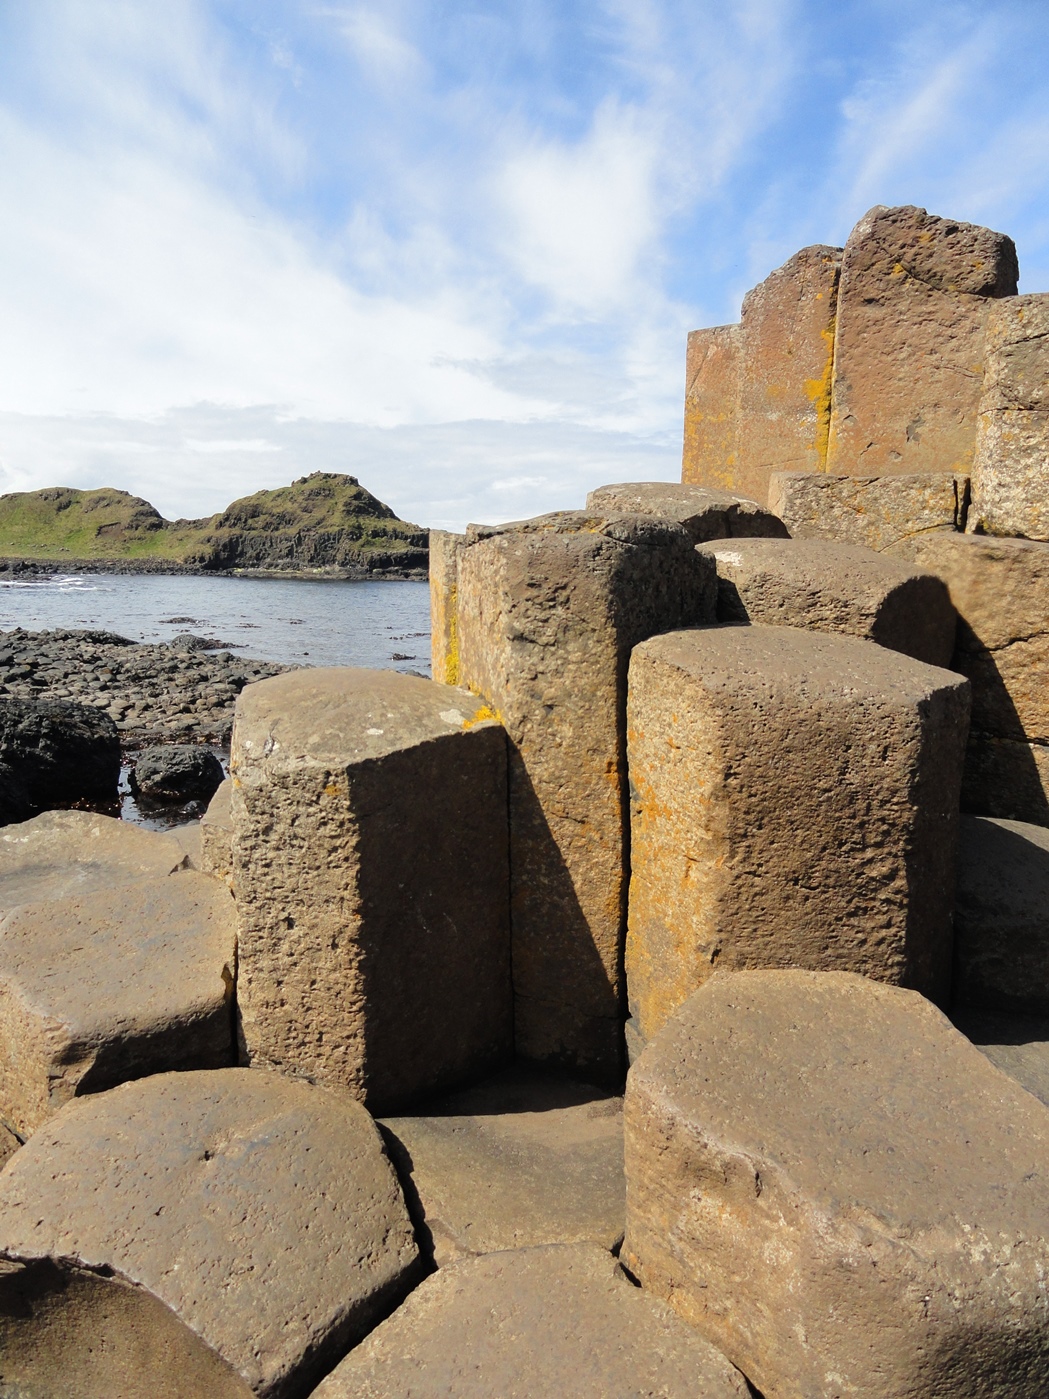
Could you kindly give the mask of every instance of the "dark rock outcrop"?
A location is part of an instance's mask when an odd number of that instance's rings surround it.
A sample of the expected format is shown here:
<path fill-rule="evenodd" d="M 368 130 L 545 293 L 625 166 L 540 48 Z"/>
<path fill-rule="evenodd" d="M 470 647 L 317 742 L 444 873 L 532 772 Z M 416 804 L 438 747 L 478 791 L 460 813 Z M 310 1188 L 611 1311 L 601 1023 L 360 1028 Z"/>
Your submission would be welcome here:
<path fill-rule="evenodd" d="M 130 776 L 131 791 L 162 801 L 210 800 L 225 777 L 217 756 L 202 746 L 182 744 L 146 748 L 138 755 Z"/>
<path fill-rule="evenodd" d="M 0 700 L 0 824 L 24 821 L 48 809 L 78 806 L 93 807 L 116 803 L 120 766 L 120 745 L 116 724 L 109 715 L 91 707 L 59 700 L 4 698 Z"/>

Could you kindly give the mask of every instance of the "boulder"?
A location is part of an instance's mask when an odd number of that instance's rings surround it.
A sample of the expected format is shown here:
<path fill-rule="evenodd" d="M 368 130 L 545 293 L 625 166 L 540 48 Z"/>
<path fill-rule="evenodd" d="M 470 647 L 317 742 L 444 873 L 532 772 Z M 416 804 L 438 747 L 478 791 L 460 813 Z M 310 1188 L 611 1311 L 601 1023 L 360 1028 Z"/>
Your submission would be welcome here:
<path fill-rule="evenodd" d="M 826 463 L 836 299 L 841 249 L 815 245 L 801 250 L 744 297 L 740 324 L 692 332 L 688 340 L 682 481 L 722 489 L 765 502 L 770 472 L 778 470 L 822 471 Z"/>
<path fill-rule="evenodd" d="M 972 686 L 972 721 L 962 803 L 972 813 L 1049 824 L 1049 543 L 983 536 L 938 534 L 914 540 L 906 553 L 920 568 L 937 573 L 947 584 L 959 619 L 953 668 L 968 676 Z"/>
<path fill-rule="evenodd" d="M 321 1383 L 313 1399 L 401 1399 L 409 1394 L 415 1399 L 509 1399 L 513 1396 L 572 1395 L 573 1399 L 633 1399 L 637 1396 L 663 1396 L 667 1399 L 747 1399 L 747 1384 L 725 1359 L 662 1304 L 631 1286 L 613 1256 L 593 1244 L 578 1244 L 524 1249 L 461 1261 L 427 1279 L 388 1321 L 384 1322 Z"/>
<path fill-rule="evenodd" d="M 631 869 L 626 969 L 631 1016 L 643 1042 L 652 1036 L 692 991 L 719 969 L 789 966 L 846 970 L 909 986 L 946 1005 L 949 995 L 959 788 L 968 714 L 968 687 L 962 678 L 858 639 L 781 627 L 707 627 L 658 636 L 636 647 L 631 662 L 628 707 L 628 757 L 631 787 Z"/>
<path fill-rule="evenodd" d="M 130 775 L 131 790 L 158 801 L 185 802 L 192 800 L 209 801 L 224 779 L 222 764 L 211 750 L 197 744 L 151 746 L 137 754 Z"/>
<path fill-rule="evenodd" d="M 236 958 L 235 913 L 229 890 L 200 873 L 188 872 L 16 907 L 0 922 L 0 1114 L 25 1137 L 71 1098 L 162 1070 L 229 1066 L 233 1048 L 231 1006 Z"/>
<path fill-rule="evenodd" d="M 149 1327 L 150 1297 L 171 1313 L 165 1351 L 147 1357 L 160 1393 L 172 1360 L 192 1365 L 203 1345 L 259 1399 L 289 1399 L 307 1394 L 312 1384 L 398 1300 L 414 1277 L 418 1256 L 404 1202 L 368 1113 L 347 1097 L 259 1070 L 229 1069 L 157 1075 L 66 1106 L 10 1160 L 0 1177 L 0 1256 L 20 1264 L 49 1263 L 63 1275 L 77 1268 L 95 1274 L 96 1296 L 78 1299 L 89 1315 L 77 1319 L 82 1342 L 68 1347 L 63 1383 L 76 1384 L 80 1367 L 92 1365 L 101 1379 L 92 1394 L 123 1395 L 119 1368 L 132 1342 L 124 1333 L 121 1312 L 127 1299 L 108 1290 L 123 1283 L 138 1290 Z M 48 1321 L 46 1308 L 0 1321 L 24 1358 L 26 1393 L 67 1393 L 54 1385 L 52 1357 L 40 1334 Z M 78 1301 L 75 1287 L 52 1303 L 62 1309 Z M 109 1349 L 117 1372 L 107 1374 Z M 230 1384 L 219 1393 L 240 1393 Z"/>
<path fill-rule="evenodd" d="M 784 538 L 789 536 L 782 522 L 757 502 L 727 492 L 683 483 L 663 482 L 640 482 L 604 486 L 588 493 L 586 510 L 593 514 L 619 512 L 652 516 L 681 524 L 697 544 L 713 539 L 754 536 Z"/>
<path fill-rule="evenodd" d="M 88 812 L 53 811 L 0 831 L 0 916 L 20 904 L 80 897 L 146 878 L 161 878 L 185 867 L 187 854 L 173 835 L 151 832 L 130 823 Z"/>
<path fill-rule="evenodd" d="M 828 472 L 864 475 L 906 475 L 922 471 L 972 472 L 985 354 L 986 326 L 995 298 L 1015 296 L 1019 269 L 1012 239 L 985 228 L 934 216 L 919 208 L 874 206 L 852 230 L 843 253 L 837 301 L 830 437 L 826 465 Z"/>
<path fill-rule="evenodd" d="M 867 1399 L 995 1399 L 1002 1395 L 1039 1399 L 1049 1387 L 1049 1325 L 1043 1288 L 1049 1253 L 1049 1111 L 973 1047 L 925 998 L 845 972 L 756 971 L 714 977 L 685 1004 L 630 1072 L 625 1108 L 628 1215 L 623 1260 L 649 1293 L 666 1300 L 770 1397 L 800 1399 L 861 1394 Z"/>
<path fill-rule="evenodd" d="M 967 529 L 981 534 L 1014 535 L 1049 541 L 1049 327 L 1049 294 L 1015 296 L 994 304 L 988 324 L 986 373 L 981 401 L 973 471 L 973 502 Z"/>
<path fill-rule="evenodd" d="M 429 576 L 431 615 L 431 673 L 434 681 L 451 685 L 458 685 L 458 558 L 465 540 L 465 535 L 432 529 L 429 533 Z"/>
<path fill-rule="evenodd" d="M 231 884 L 232 880 L 232 849 L 233 829 L 231 807 L 233 785 L 231 779 L 226 778 L 217 789 L 199 823 L 200 837 L 200 868 L 204 872 Z"/>
<path fill-rule="evenodd" d="M 909 475 L 853 476 L 811 472 L 778 472 L 770 476 L 769 509 L 782 519 L 791 537 L 830 539 L 863 546 L 881 552 L 910 539 L 933 532 L 962 530 L 965 524 L 969 498 L 969 477 L 951 472 L 928 471 Z"/>
<path fill-rule="evenodd" d="M 1033 824 L 965 815 L 961 823 L 957 900 L 954 917 L 955 937 L 954 1000 L 962 1005 L 1049 1017 L 1049 831 Z"/>
<path fill-rule="evenodd" d="M 117 726 L 111 717 L 90 706 L 45 699 L 18 699 L 7 697 L 0 700 L 0 825 L 23 822 L 48 809 L 111 804 L 117 806 L 120 768 L 120 747 Z"/>
<path fill-rule="evenodd" d="M 1044 1104 L 1049 1105 L 1049 1018 L 1021 1015 L 1014 1012 L 993 1011 L 956 1004 L 951 1011 L 952 1022 L 991 1062 Z"/>
<path fill-rule="evenodd" d="M 478 1085 L 428 1104 L 420 1115 L 383 1119 L 384 1136 L 414 1208 L 419 1241 L 440 1267 L 461 1256 L 547 1244 L 591 1241 L 611 1250 L 622 1241 L 625 1205 L 622 1163 L 622 1100 L 595 1088 L 518 1065 Z"/>
<path fill-rule="evenodd" d="M 718 575 L 718 621 L 736 623 L 755 622 L 854 635 L 936 666 L 949 666 L 953 653 L 956 619 L 945 584 L 936 576 L 859 546 L 824 540 L 735 540 L 702 546 L 714 560 Z"/>
<path fill-rule="evenodd" d="M 510 1055 L 512 1042 L 507 850 L 506 735 L 480 700 L 464 691 L 398 672 L 320 668 L 293 672 L 245 689 L 238 702 L 232 749 L 233 885 L 240 919 L 238 997 L 247 1060 L 349 1091 L 378 1112 L 491 1070 Z"/>
<path fill-rule="evenodd" d="M 686 530 L 679 524 L 642 516 L 565 512 L 491 529 L 472 527 L 459 559 L 460 680 L 488 702 L 510 737 L 509 780 L 511 899 L 516 1052 L 525 1059 L 559 1063 L 583 1079 L 618 1085 L 622 1075 L 622 959 L 626 887 L 625 694 L 629 653 L 636 643 L 665 629 L 713 619 L 715 578 L 712 563 L 698 555 Z"/>

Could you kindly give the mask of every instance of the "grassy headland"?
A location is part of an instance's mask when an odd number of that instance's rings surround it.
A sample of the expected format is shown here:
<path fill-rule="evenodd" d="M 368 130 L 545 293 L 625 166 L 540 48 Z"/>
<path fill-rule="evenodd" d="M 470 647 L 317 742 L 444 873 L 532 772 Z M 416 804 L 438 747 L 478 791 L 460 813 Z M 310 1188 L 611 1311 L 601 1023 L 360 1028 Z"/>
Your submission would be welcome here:
<path fill-rule="evenodd" d="M 206 519 L 166 521 L 148 501 L 109 487 L 86 491 L 62 487 L 0 495 L 0 558 L 59 565 L 83 562 L 97 565 L 162 567 L 166 563 L 208 572 L 238 569 L 286 572 L 336 572 L 350 575 L 403 574 L 427 568 L 427 531 L 401 520 L 352 476 L 317 472 L 278 489 L 263 490 L 235 501 L 224 511 Z"/>

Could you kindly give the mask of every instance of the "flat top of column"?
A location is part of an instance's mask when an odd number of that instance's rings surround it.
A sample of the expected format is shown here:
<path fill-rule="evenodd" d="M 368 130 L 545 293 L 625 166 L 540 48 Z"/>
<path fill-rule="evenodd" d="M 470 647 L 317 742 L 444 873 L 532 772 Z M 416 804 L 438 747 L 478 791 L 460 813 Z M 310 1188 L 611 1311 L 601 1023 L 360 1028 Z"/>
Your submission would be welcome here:
<path fill-rule="evenodd" d="M 508 522 L 492 526 L 473 524 L 467 526 L 467 546 L 497 537 L 529 535 L 588 535 L 601 536 L 628 544 L 660 543 L 669 535 L 685 534 L 684 527 L 673 520 L 649 513 L 638 513 L 619 506 L 618 508 L 575 511 L 556 511 L 528 519 Z M 735 503 L 740 497 L 726 496 L 726 502 Z"/>
<path fill-rule="evenodd" d="M 961 676 L 859 638 L 790 627 L 755 625 L 704 626 L 665 633 L 641 643 L 633 650 L 634 657 L 673 667 L 698 681 L 707 692 L 745 689 L 877 700 L 913 704 L 938 691 L 967 688 L 968 682 Z"/>
<path fill-rule="evenodd" d="M 773 1160 L 793 1186 L 834 1209 L 852 1201 L 857 1225 L 878 1228 L 878 1220 L 913 1229 L 934 1228 L 952 1215 L 984 1232 L 1030 1230 L 1043 1238 L 1049 1228 L 1049 1111 L 995 1067 L 923 996 L 850 973 L 781 970 L 719 973 L 689 999 L 633 1066 L 631 1084 L 656 1094 L 682 1123 L 738 1155 L 742 1170 L 754 1159 Z"/>
<path fill-rule="evenodd" d="M 467 691 L 395 671 L 348 668 L 318 668 L 293 671 L 245 688 L 238 701 L 233 740 L 233 759 L 305 760 L 319 763 L 350 763 L 379 758 L 398 750 L 479 727 L 496 719 L 481 699 Z"/>
<path fill-rule="evenodd" d="M 712 507 L 726 508 L 744 501 L 751 504 L 758 504 L 739 495 L 726 491 L 688 483 L 656 481 L 652 482 L 628 482 L 604 485 L 590 492 L 587 497 L 587 510 L 598 512 L 603 508 L 643 514 L 656 514 L 683 520 L 688 519 L 698 511 Z"/>
<path fill-rule="evenodd" d="M 812 582 L 816 586 L 844 584 L 859 587 L 874 585 L 883 588 L 929 573 L 916 565 L 883 555 L 862 545 L 823 539 L 782 539 L 758 537 L 711 541 L 698 546 L 702 552 L 712 554 L 718 561 L 751 572 L 767 571 L 782 577 Z"/>

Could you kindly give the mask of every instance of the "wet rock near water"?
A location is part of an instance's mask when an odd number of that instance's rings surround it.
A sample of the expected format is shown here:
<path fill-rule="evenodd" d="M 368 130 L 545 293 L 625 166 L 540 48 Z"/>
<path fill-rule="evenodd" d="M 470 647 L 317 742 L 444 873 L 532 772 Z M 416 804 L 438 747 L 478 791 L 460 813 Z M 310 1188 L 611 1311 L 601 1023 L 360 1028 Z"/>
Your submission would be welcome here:
<path fill-rule="evenodd" d="M 129 778 L 130 789 L 135 794 L 142 794 L 154 800 L 183 802 L 193 800 L 209 801 L 224 779 L 222 764 L 212 751 L 199 745 L 181 744 L 149 747 L 138 754 Z"/>
<path fill-rule="evenodd" d="M 45 692 L 37 699 L 7 694 L 0 706 L 0 824 L 25 821 L 50 808 L 116 804 L 120 766 L 120 742 L 114 718 L 86 704 L 72 703 Z"/>
<path fill-rule="evenodd" d="M 222 743 L 228 741 L 236 698 L 245 685 L 295 668 L 235 655 L 228 651 L 191 651 L 164 644 L 137 643 L 109 632 L 86 630 L 60 630 L 33 632 L 18 629 L 0 633 L 0 709 L 8 699 L 61 701 L 89 706 L 112 719 L 124 747 L 136 749 L 148 744 L 173 741 Z M 25 814 L 57 804 L 50 801 Z"/>

